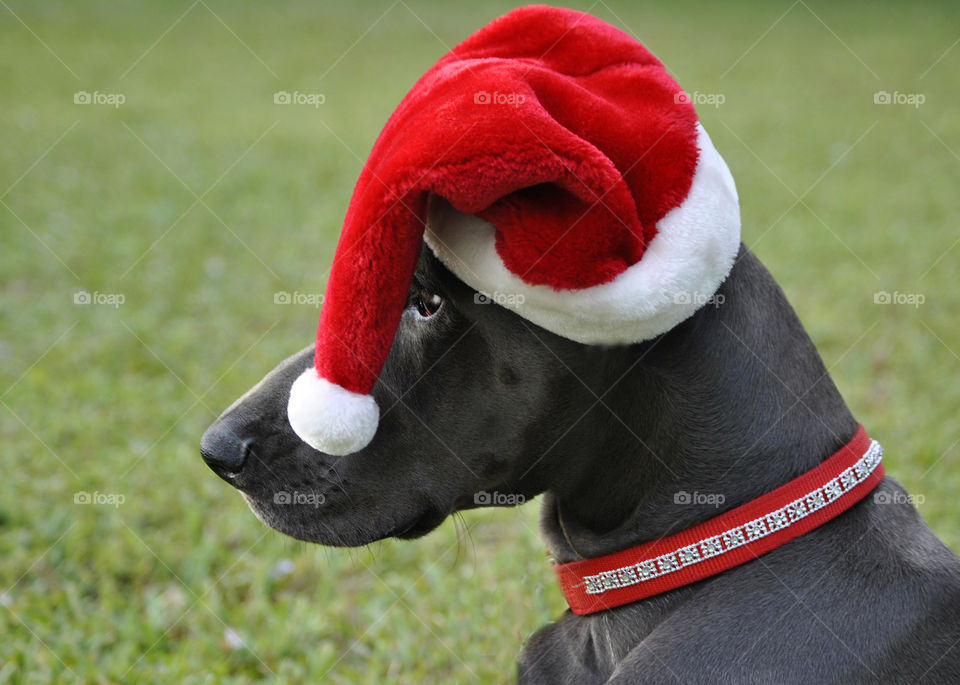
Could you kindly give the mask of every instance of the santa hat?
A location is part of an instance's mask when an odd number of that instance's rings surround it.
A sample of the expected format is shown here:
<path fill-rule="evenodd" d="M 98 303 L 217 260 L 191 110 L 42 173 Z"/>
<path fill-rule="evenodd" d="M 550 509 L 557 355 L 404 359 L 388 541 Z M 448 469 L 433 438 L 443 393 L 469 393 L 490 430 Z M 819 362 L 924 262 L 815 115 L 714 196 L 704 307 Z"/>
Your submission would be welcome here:
<path fill-rule="evenodd" d="M 651 53 L 625 33 L 591 16 L 571 10 L 534 6 L 514 10 L 474 34 L 447 54 L 417 82 L 387 122 L 357 182 L 336 252 L 320 317 L 314 364 L 291 387 L 287 416 L 297 435 L 316 449 L 338 456 L 365 448 L 376 432 L 380 411 L 371 393 L 385 362 L 402 315 L 423 240 L 452 272 L 477 291 L 515 296 L 494 298 L 530 321 L 561 336 L 588 344 L 629 344 L 653 338 L 688 318 L 711 296 L 728 274 L 739 247 L 739 210 L 733 178 L 697 118 L 689 98 Z"/>

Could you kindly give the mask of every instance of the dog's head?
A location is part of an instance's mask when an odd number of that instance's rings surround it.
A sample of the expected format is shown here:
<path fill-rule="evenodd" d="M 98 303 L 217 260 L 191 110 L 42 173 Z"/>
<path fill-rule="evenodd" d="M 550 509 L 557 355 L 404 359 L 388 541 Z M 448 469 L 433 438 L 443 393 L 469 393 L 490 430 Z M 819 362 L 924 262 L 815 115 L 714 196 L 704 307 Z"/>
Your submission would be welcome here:
<path fill-rule="evenodd" d="M 287 410 L 291 384 L 314 363 L 312 345 L 286 360 L 226 410 L 203 435 L 200 451 L 211 469 L 242 493 L 261 521 L 290 536 L 327 545 L 358 546 L 388 537 L 413 538 L 426 534 L 455 511 L 477 507 L 520 504 L 546 491 L 553 495 L 553 516 L 563 503 L 563 534 L 590 541 L 594 532 L 615 529 L 642 507 L 647 522 L 659 529 L 697 520 L 703 513 L 698 507 L 659 507 L 681 489 L 716 486 L 724 477 L 737 478 L 728 506 L 768 491 L 768 483 L 788 481 L 810 456 L 837 450 L 836 435 L 849 435 L 856 425 L 795 314 L 769 273 L 745 247 L 712 301 L 680 324 L 651 340 L 628 345 L 583 345 L 547 331 L 472 290 L 425 248 L 421 254 L 405 309 L 383 371 L 373 393 L 380 410 L 380 425 L 370 444 L 347 456 L 326 455 L 301 440 L 290 426 Z M 784 444 L 793 445 L 798 455 L 772 463 L 746 458 L 753 453 L 784 453 Z M 818 413 L 783 412 L 799 396 Z M 604 544 L 617 549 L 617 538 L 602 538 Z"/>
<path fill-rule="evenodd" d="M 436 527 L 450 512 L 480 504 L 514 503 L 582 477 L 592 467 L 582 455 L 597 451 L 599 437 L 637 430 L 622 420 L 609 432 L 583 418 L 636 364 L 617 364 L 690 318 L 728 276 L 740 245 L 739 209 L 734 180 L 680 87 L 641 44 L 594 18 L 567 10 L 532 7 L 516 10 L 467 39 L 420 79 L 388 122 L 370 155 L 347 212 L 337 254 L 350 253 L 331 269 L 315 350 L 307 349 L 282 364 L 220 417 L 203 438 L 202 454 L 217 473 L 241 490 L 263 521 L 293 536 L 329 544 L 362 544 L 387 536 L 413 537 Z M 528 95 L 511 111 L 487 100 L 509 85 Z M 493 302 L 464 284 L 524 301 Z M 607 477 L 621 473 L 609 463 L 633 453 L 620 449 L 607 458 Z M 560 456 L 576 440 L 593 441 L 592 449 L 570 448 L 571 459 Z M 654 412 L 629 407 L 631 423 Z M 605 483 L 587 499 L 605 499 L 611 485 Z M 393 328 L 406 293 L 409 299 L 398 328 Z M 634 405 L 650 395 L 640 392 L 624 400 Z M 418 249 L 422 257 L 407 294 Z"/>
<path fill-rule="evenodd" d="M 425 248 L 388 360 L 373 394 L 381 409 L 380 426 L 373 441 L 360 451 L 340 458 L 316 451 L 297 437 L 288 422 L 287 405 L 291 384 L 314 362 L 312 345 L 284 361 L 230 407 L 207 430 L 200 444 L 203 457 L 214 471 L 241 492 L 259 518 L 277 530 L 300 539 L 331 545 L 361 545 L 386 537 L 414 538 L 434 529 L 453 511 L 485 505 L 518 505 L 543 491 L 558 469 L 576 468 L 575 464 L 558 464 L 556 443 L 566 436 L 592 398 L 583 383 L 592 384 L 602 367 L 599 350 L 552 335 L 465 286 Z"/>

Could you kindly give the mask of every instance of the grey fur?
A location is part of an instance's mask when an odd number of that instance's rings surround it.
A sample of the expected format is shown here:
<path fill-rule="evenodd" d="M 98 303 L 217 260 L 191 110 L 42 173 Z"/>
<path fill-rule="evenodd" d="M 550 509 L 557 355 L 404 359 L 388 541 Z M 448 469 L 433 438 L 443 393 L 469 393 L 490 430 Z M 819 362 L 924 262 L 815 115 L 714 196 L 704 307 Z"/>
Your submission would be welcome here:
<path fill-rule="evenodd" d="M 713 304 L 658 339 L 624 347 L 583 346 L 552 334 L 495 305 L 475 303 L 472 292 L 425 250 L 410 297 L 422 288 L 446 298 L 441 310 L 427 321 L 407 314 L 375 393 L 382 415 L 377 437 L 360 453 L 338 458 L 316 452 L 298 440 L 286 421 L 289 384 L 312 362 L 312 347 L 288 359 L 225 413 L 205 432 L 201 451 L 216 472 L 241 491 L 262 521 L 291 536 L 328 545 L 361 545 L 389 536 L 411 538 L 425 534 L 455 510 L 474 507 L 474 494 L 483 490 L 543 497 L 541 531 L 554 558 L 561 562 L 606 554 L 688 527 L 769 491 L 818 464 L 850 439 L 857 425 L 780 288 L 752 254 L 744 248 Z M 579 683 L 960 682 L 960 560 L 936 538 L 906 499 L 903 488 L 888 476 L 873 495 L 828 524 L 758 559 L 701 582 L 616 609 L 580 618 L 568 612 L 530 637 L 519 660 L 518 679 L 525 683 Z M 275 493 L 295 491 L 323 494 L 324 506 L 275 503 Z M 678 491 L 723 495 L 723 506 L 675 503 Z M 883 443 L 883 426 L 866 427 Z"/>

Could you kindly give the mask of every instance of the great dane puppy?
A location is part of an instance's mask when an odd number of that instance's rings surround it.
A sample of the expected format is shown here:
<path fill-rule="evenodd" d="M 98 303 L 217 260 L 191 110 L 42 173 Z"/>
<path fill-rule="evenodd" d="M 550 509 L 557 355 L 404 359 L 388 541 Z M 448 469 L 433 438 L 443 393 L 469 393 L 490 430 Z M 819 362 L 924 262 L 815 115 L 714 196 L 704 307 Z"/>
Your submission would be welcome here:
<path fill-rule="evenodd" d="M 782 291 L 754 255 L 742 245 L 735 265 L 715 297 L 690 318 L 656 339 L 625 346 L 584 346 L 555 335 L 480 297 L 443 267 L 428 249 L 423 250 L 400 327 L 374 395 L 383 413 L 375 439 L 359 453 L 336 458 L 309 448 L 290 428 L 286 410 L 290 385 L 312 362 L 312 346 L 287 359 L 222 414 L 203 436 L 201 452 L 211 469 L 242 493 L 259 519 L 289 536 L 325 545 L 358 546 L 388 537 L 417 538 L 434 529 L 452 512 L 474 507 L 477 492 L 492 491 L 542 498 L 541 532 L 554 561 L 561 563 L 608 554 L 687 528 L 772 490 L 817 465 L 850 440 L 858 426 Z M 960 560 L 931 532 L 896 481 L 886 477 L 874 492 L 835 519 L 761 557 L 708 579 L 620 607 L 582 617 L 568 612 L 527 640 L 517 674 L 523 683 L 826 682 L 960 682 Z M 723 493 L 723 505 L 678 501 L 677 492 Z M 281 500 L 276 493 L 309 493 L 323 502 Z"/>

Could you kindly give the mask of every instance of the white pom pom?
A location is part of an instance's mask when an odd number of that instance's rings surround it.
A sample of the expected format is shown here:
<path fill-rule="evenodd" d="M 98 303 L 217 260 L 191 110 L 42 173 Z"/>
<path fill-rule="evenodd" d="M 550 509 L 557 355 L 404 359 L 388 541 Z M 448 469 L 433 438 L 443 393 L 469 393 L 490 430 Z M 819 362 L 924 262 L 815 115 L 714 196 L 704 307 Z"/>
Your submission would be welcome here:
<path fill-rule="evenodd" d="M 372 396 L 355 393 L 318 376 L 314 368 L 308 368 L 291 386 L 288 407 L 288 420 L 295 433 L 305 442 L 319 451 L 336 456 L 351 454 L 364 448 L 372 439 L 376 432 L 379 420 L 379 408 Z"/>

